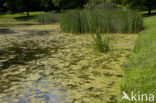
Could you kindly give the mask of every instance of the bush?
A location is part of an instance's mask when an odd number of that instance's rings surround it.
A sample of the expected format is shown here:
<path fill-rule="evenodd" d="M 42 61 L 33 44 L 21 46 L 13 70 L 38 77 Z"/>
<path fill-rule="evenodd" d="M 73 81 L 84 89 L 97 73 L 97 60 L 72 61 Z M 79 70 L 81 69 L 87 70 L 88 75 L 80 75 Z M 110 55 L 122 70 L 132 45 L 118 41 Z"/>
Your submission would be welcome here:
<path fill-rule="evenodd" d="M 142 23 L 142 18 L 141 16 L 138 12 L 134 11 L 130 11 L 116 10 L 112 9 L 104 10 L 97 9 L 95 10 L 77 10 L 68 12 L 63 15 L 61 21 L 61 29 L 63 32 L 76 33 L 96 33 L 98 28 L 101 28 L 101 33 L 138 33 L 143 28 Z"/>
<path fill-rule="evenodd" d="M 49 24 L 59 22 L 59 17 L 60 15 L 52 13 L 49 13 L 45 14 L 41 14 L 37 16 L 37 21 L 42 24 Z"/>

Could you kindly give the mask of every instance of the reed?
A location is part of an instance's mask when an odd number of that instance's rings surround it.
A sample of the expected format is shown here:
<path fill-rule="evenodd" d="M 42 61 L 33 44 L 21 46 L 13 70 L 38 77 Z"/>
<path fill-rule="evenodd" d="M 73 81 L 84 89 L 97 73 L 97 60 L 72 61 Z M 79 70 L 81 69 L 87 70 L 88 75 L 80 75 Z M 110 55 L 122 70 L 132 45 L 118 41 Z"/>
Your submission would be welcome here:
<path fill-rule="evenodd" d="M 101 34 L 100 31 L 97 31 L 96 36 L 95 34 L 95 37 L 93 33 L 93 38 L 95 42 L 95 50 L 99 51 L 100 52 L 107 52 L 113 49 L 114 42 L 115 40 L 111 35 L 107 34 Z"/>
<path fill-rule="evenodd" d="M 61 21 L 61 29 L 63 32 L 76 33 L 96 33 L 97 29 L 97 28 L 101 28 L 101 33 L 137 33 L 142 30 L 143 26 L 142 19 L 141 15 L 136 11 L 132 11 L 114 10 L 115 9 L 108 10 L 104 10 L 97 9 L 93 10 L 77 10 L 68 12 L 63 15 Z"/>
<path fill-rule="evenodd" d="M 41 14 L 37 16 L 37 22 L 41 23 L 42 24 L 50 24 L 54 23 L 59 22 L 60 15 L 52 13 L 47 13 L 45 14 Z"/>

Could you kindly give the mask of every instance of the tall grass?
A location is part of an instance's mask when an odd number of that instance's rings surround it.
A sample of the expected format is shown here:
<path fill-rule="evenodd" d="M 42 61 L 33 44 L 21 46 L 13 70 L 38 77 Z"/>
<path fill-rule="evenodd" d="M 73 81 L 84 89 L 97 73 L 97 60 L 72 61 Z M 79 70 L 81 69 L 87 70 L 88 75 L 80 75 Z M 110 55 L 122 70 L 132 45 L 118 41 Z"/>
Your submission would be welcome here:
<path fill-rule="evenodd" d="M 97 9 L 95 10 L 77 10 L 68 12 L 63 15 L 61 21 L 61 29 L 63 32 L 78 33 L 95 33 L 97 32 L 97 28 L 101 28 L 101 33 L 137 33 L 143 28 L 142 23 L 142 19 L 141 15 L 137 12 L 136 11 L 132 11 L 114 10 L 115 9 L 109 10 L 101 10 Z"/>
<path fill-rule="evenodd" d="M 76 11 L 71 11 L 64 14 L 61 19 L 61 29 L 63 32 L 78 33 L 82 33 L 89 32 L 88 19 L 87 14 L 84 13 L 86 13 L 85 11 L 75 10 Z"/>
<path fill-rule="evenodd" d="M 56 13 L 45 13 L 47 14 L 43 14 L 37 15 L 37 22 L 41 23 L 42 24 L 49 24 L 59 22 L 59 20 L 61 15 Z"/>

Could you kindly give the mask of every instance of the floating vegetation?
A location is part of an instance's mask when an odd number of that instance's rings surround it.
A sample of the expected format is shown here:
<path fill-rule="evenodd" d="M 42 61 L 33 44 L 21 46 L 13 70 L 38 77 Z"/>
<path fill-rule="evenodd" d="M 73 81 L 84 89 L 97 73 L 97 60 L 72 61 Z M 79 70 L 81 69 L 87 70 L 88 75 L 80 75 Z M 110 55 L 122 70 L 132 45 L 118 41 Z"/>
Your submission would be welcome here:
<path fill-rule="evenodd" d="M 125 56 L 129 54 L 136 37 L 136 35 L 131 35 L 121 34 L 117 35 L 118 43 L 114 46 L 119 48 L 110 52 L 104 53 L 95 53 L 92 48 L 94 47 L 92 43 L 95 42 L 90 35 L 67 35 L 69 34 L 54 35 L 55 33 L 46 34 L 46 30 L 52 30 L 52 25 L 43 25 L 42 27 L 39 25 L 32 25 L 34 26 L 21 27 L 23 28 L 16 27 L 11 29 L 16 31 L 16 35 L 0 35 L 0 86 L 0 102 L 6 101 L 9 102 L 30 102 L 34 103 L 39 102 L 63 102 L 69 103 L 76 102 L 80 103 L 82 102 L 87 103 L 92 102 L 99 103 L 111 101 L 110 102 L 116 101 L 112 98 L 112 95 L 117 95 L 117 90 L 120 89 L 116 86 L 121 77 L 122 71 L 121 66 L 124 60 Z M 38 36 L 39 32 L 43 32 L 44 36 Z M 101 34 L 102 38 L 106 35 Z M 122 50 L 122 55 L 119 56 L 121 53 Z"/>

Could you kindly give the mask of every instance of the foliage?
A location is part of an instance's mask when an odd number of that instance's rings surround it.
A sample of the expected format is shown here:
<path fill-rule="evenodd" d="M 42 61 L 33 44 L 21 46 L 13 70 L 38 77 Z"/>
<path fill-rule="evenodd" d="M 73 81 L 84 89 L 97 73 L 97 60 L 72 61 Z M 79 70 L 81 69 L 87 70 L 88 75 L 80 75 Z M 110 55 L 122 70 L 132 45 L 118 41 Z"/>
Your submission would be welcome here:
<path fill-rule="evenodd" d="M 155 56 L 156 50 L 156 33 L 155 29 L 156 25 L 156 16 L 152 16 L 144 19 L 145 21 L 145 29 L 144 31 L 140 33 L 135 45 L 134 50 L 130 58 L 128 63 L 129 63 L 127 68 L 125 68 L 124 75 L 124 79 L 121 86 L 121 92 L 124 91 L 128 94 L 130 94 L 132 90 L 133 91 L 136 93 L 140 92 L 142 94 L 151 94 L 156 95 L 156 74 L 156 69 L 155 71 L 156 65 L 156 54 Z M 127 103 L 127 101 L 123 102 L 126 103 Z M 148 103 L 146 102 L 141 102 L 144 103 Z"/>
<path fill-rule="evenodd" d="M 39 8 L 40 2 L 39 0 L 6 0 L 8 1 L 4 4 L 13 12 L 27 12 L 27 16 L 29 16 L 29 11 L 31 11 L 31 9 L 35 10 L 36 9 L 37 10 Z"/>
<path fill-rule="evenodd" d="M 52 0 L 54 5 L 58 7 L 60 7 L 60 9 L 68 9 L 79 8 L 83 8 L 84 4 L 87 3 L 88 0 Z"/>
<path fill-rule="evenodd" d="M 56 8 L 55 7 L 55 6 L 52 1 L 53 0 L 40 0 L 41 2 L 41 7 L 42 7 L 44 11 L 48 11 L 58 9 Z"/>
<path fill-rule="evenodd" d="M 117 0 L 117 3 L 122 5 L 123 6 L 127 7 L 128 8 L 139 9 L 144 10 L 148 10 L 148 13 L 151 14 L 151 10 L 154 9 L 156 9 L 155 6 L 156 8 L 156 0 Z"/>
<path fill-rule="evenodd" d="M 103 9 L 104 7 L 104 9 L 108 8 L 106 9 L 111 8 L 117 8 L 117 6 L 115 0 L 89 0 L 87 4 L 86 3 L 85 7 L 91 9 L 95 8 L 93 9 L 98 8 Z"/>
<path fill-rule="evenodd" d="M 133 11 L 113 10 L 101 10 L 97 9 L 95 10 L 77 10 L 68 12 L 63 15 L 61 21 L 61 29 L 63 32 L 78 33 L 96 33 L 97 29 L 97 28 L 101 28 L 100 31 L 102 33 L 137 33 L 143 28 L 142 23 L 142 19 L 141 15 L 138 12 L 134 11 Z"/>

